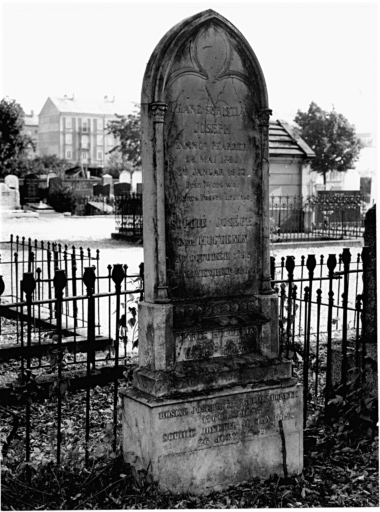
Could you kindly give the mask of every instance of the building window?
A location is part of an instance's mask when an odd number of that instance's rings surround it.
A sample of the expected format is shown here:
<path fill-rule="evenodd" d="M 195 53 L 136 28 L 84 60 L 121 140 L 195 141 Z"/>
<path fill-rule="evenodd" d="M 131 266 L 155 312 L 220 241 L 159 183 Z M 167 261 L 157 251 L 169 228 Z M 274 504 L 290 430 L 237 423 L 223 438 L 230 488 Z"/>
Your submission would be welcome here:
<path fill-rule="evenodd" d="M 82 135 L 82 148 L 84 149 L 88 149 L 89 145 L 89 139 L 88 135 Z"/>
<path fill-rule="evenodd" d="M 73 144 L 72 143 L 72 134 L 70 133 L 66 134 L 65 135 L 65 143 L 69 145 Z"/>
<path fill-rule="evenodd" d="M 101 161 L 102 159 L 103 161 L 103 151 L 97 151 L 97 160 Z"/>
<path fill-rule="evenodd" d="M 90 154 L 86 151 L 82 151 L 81 156 L 82 161 L 83 161 L 87 162 L 88 158 L 88 154 Z"/>
<path fill-rule="evenodd" d="M 72 157 L 72 149 L 70 148 L 66 148 L 66 159 L 70 160 Z"/>
<path fill-rule="evenodd" d="M 65 118 L 65 129 L 67 130 L 71 130 L 72 128 L 72 119 L 70 118 Z"/>
<path fill-rule="evenodd" d="M 103 131 L 103 119 L 97 119 L 97 128 L 98 132 Z"/>
<path fill-rule="evenodd" d="M 82 123 L 82 131 L 84 132 L 88 132 L 88 125 L 87 120 L 83 120 Z"/>
<path fill-rule="evenodd" d="M 103 146 L 103 135 L 97 135 L 97 146 Z"/>
<path fill-rule="evenodd" d="M 108 147 L 113 146 L 114 144 L 114 139 L 112 135 L 109 135 L 107 138 L 107 143 Z"/>

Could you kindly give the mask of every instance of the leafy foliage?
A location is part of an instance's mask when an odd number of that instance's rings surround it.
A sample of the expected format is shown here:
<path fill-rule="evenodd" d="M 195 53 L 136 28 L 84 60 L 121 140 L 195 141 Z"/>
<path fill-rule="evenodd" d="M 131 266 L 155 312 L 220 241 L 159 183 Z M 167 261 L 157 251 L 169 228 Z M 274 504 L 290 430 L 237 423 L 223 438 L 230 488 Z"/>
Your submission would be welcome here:
<path fill-rule="evenodd" d="M 120 174 L 123 170 L 128 170 L 129 172 L 133 172 L 134 168 L 133 164 L 129 161 L 125 161 L 121 154 L 120 149 L 112 152 L 109 159 L 107 164 L 103 171 L 103 174 L 110 174 L 113 178 L 118 179 Z"/>
<path fill-rule="evenodd" d="M 314 151 L 317 157 L 312 160 L 311 165 L 312 169 L 323 175 L 325 183 L 327 171 L 333 171 L 344 172 L 353 167 L 353 165 L 358 158 L 362 145 L 360 141 L 356 135 L 355 128 L 342 114 L 337 113 L 333 108 L 330 113 L 322 109 L 312 101 L 307 112 L 298 111 L 294 121 L 301 127 L 300 135 L 309 145 Z"/>
<path fill-rule="evenodd" d="M 35 149 L 33 141 L 31 137 L 22 133 L 24 122 L 24 112 L 21 106 L 14 100 L 7 98 L 3 98 L 0 102 L 0 176 L 3 177 L 8 173 L 19 174 L 18 166 L 26 165 L 26 152 L 29 146 Z"/>
<path fill-rule="evenodd" d="M 140 134 L 141 124 L 140 111 L 139 107 L 135 104 L 135 111 L 127 116 L 116 115 L 117 119 L 110 122 L 107 127 L 108 133 L 112 134 L 119 139 L 119 144 L 110 152 L 119 151 L 123 160 L 131 163 L 135 167 L 141 165 L 141 138 Z"/>
<path fill-rule="evenodd" d="M 72 190 L 68 187 L 63 185 L 59 185 L 49 194 L 48 199 L 49 204 L 58 212 L 62 213 L 67 212 L 73 212 L 75 208 L 76 202 L 75 196 Z"/>
<path fill-rule="evenodd" d="M 50 172 L 53 172 L 57 174 L 57 176 L 63 177 L 64 171 L 69 168 L 70 168 L 71 164 L 67 160 L 59 158 L 55 155 L 44 155 L 40 156 L 36 156 L 34 159 L 30 160 L 31 171 L 38 175 L 41 174 L 46 174 Z"/>
<path fill-rule="evenodd" d="M 363 378 L 365 374 L 360 368 L 354 367 L 348 371 L 349 380 L 346 386 L 341 385 L 337 388 L 335 397 L 330 400 L 325 419 L 334 425 L 338 430 L 338 438 L 343 438 L 348 440 L 352 444 L 361 443 L 362 439 L 367 439 L 372 441 L 377 434 L 378 410 L 378 401 L 373 384 L 369 383 Z"/>

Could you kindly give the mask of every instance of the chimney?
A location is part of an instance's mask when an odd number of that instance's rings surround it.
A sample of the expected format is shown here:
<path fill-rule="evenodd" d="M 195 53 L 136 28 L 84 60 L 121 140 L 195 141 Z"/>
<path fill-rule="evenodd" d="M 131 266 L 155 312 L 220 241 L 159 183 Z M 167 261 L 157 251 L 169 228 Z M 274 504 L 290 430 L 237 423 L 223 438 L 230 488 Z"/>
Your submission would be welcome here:
<path fill-rule="evenodd" d="M 35 116 L 34 115 L 34 110 L 31 110 L 31 117 Z"/>

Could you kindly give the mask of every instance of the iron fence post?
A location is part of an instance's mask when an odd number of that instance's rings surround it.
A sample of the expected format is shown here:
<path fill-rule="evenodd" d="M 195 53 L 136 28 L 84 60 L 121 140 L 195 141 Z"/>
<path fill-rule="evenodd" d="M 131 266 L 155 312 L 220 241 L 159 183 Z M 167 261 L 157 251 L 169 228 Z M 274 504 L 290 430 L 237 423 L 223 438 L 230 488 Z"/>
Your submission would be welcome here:
<path fill-rule="evenodd" d="M 121 284 L 125 276 L 123 265 L 119 264 L 113 265 L 112 278 L 115 284 L 116 298 L 116 322 L 115 357 L 115 371 L 114 394 L 114 407 L 113 414 L 114 430 L 113 449 L 116 453 L 117 437 L 117 412 L 118 390 L 118 362 L 119 340 L 119 331 L 118 324 L 120 317 L 120 308 L 121 288 Z"/>
<path fill-rule="evenodd" d="M 61 443 L 62 399 L 62 325 L 62 307 L 63 291 L 67 283 L 66 275 L 64 270 L 56 269 L 53 280 L 55 295 L 55 302 L 57 333 L 58 338 L 57 343 L 57 368 L 58 372 L 57 389 L 58 404 L 57 415 L 57 464 L 60 465 L 61 451 Z"/>
<path fill-rule="evenodd" d="M 317 293 L 317 331 L 316 336 L 317 334 L 316 351 L 316 364 L 315 375 L 316 373 L 315 382 L 315 398 L 317 402 L 318 392 L 318 387 L 319 365 L 319 353 L 320 331 L 320 316 L 321 308 L 322 290 L 318 289 L 316 293 Z"/>
<path fill-rule="evenodd" d="M 96 279 L 94 267 L 86 267 L 83 274 L 83 282 L 85 286 L 88 300 L 88 314 L 87 337 L 88 350 L 87 351 L 87 379 L 86 402 L 86 432 L 85 436 L 86 446 L 86 465 L 88 465 L 89 459 L 89 448 L 88 444 L 89 442 L 90 420 L 90 391 L 91 387 L 90 382 L 91 367 L 90 369 L 91 362 L 95 368 L 95 353 L 94 349 L 95 331 L 95 305 L 94 301 L 95 281 Z"/>
<path fill-rule="evenodd" d="M 291 335 L 292 313 L 292 288 L 293 284 L 294 272 L 295 265 L 294 256 L 287 256 L 286 261 L 286 267 L 288 274 L 288 300 L 287 319 L 287 323 L 286 346 L 286 357 L 289 357 L 289 342 Z"/>
<path fill-rule="evenodd" d="M 332 320 L 334 301 L 333 282 L 334 274 L 334 270 L 337 264 L 337 262 L 335 254 L 330 254 L 327 263 L 328 268 L 329 272 L 329 290 L 328 317 L 327 330 L 328 328 L 327 345 L 327 359 L 326 378 L 325 401 L 325 408 L 327 407 L 329 399 L 331 395 L 332 387 Z"/>
<path fill-rule="evenodd" d="M 361 256 L 363 267 L 363 283 L 362 306 L 362 325 L 365 318 L 368 307 L 368 289 L 369 267 L 369 247 L 364 245 Z M 366 344 L 363 334 L 363 328 L 362 330 L 362 380 L 364 383 L 366 379 L 365 370 Z"/>
<path fill-rule="evenodd" d="M 23 274 L 23 278 L 21 282 L 21 286 L 22 292 L 26 294 L 27 310 L 27 383 L 28 385 L 31 375 L 30 365 L 31 339 L 31 334 L 32 320 L 31 316 L 32 302 L 32 297 L 36 286 L 36 282 L 32 272 L 27 272 Z M 31 405 L 31 397 L 27 395 L 26 412 L 26 462 L 30 462 L 30 427 Z"/>
<path fill-rule="evenodd" d="M 356 323 L 356 333 L 355 354 L 355 365 L 358 369 L 359 368 L 360 364 L 360 337 L 359 333 L 360 317 L 362 298 L 362 294 L 361 296 L 360 294 L 356 296 L 355 310 L 356 309 L 355 315 Z"/>
<path fill-rule="evenodd" d="M 307 336 L 308 314 L 308 309 L 307 305 L 309 300 L 309 288 L 307 285 L 304 290 L 304 300 L 305 304 L 304 321 L 304 356 L 303 381 L 304 387 L 303 391 L 304 405 L 304 414 L 303 423 L 304 429 L 306 426 L 307 414 L 308 392 L 308 363 L 307 340 Z"/>
<path fill-rule="evenodd" d="M 349 275 L 351 256 L 349 248 L 344 248 L 342 255 L 343 266 L 344 276 L 343 274 L 344 282 L 344 290 L 342 296 L 343 315 L 342 328 L 342 359 L 341 378 L 343 386 L 344 396 L 346 393 L 346 388 L 347 378 L 348 364 L 347 349 L 348 345 L 347 334 L 348 295 L 349 285 Z"/>
<path fill-rule="evenodd" d="M 1 297 L 5 289 L 5 285 L 3 280 L 3 276 L 1 274 L 0 277 L 0 306 L 1 304 Z M 2 329 L 1 324 L 1 306 L 0 308 L 0 335 L 2 331 L 1 330 Z"/>

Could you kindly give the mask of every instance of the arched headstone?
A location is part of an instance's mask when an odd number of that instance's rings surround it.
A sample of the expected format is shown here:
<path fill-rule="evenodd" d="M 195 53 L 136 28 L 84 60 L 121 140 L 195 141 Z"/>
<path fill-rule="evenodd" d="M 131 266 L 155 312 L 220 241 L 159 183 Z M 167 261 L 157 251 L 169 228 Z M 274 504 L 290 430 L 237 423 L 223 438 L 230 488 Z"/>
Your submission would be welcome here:
<path fill-rule="evenodd" d="M 4 180 L 4 182 L 10 189 L 19 190 L 19 179 L 17 176 L 13 175 L 7 175 Z"/>
<path fill-rule="evenodd" d="M 125 171 L 125 170 L 121 172 L 119 176 L 119 183 L 130 183 L 131 179 L 131 176 L 129 171 Z"/>
<path fill-rule="evenodd" d="M 179 23 L 162 38 L 149 60 L 143 82 L 141 104 L 142 142 L 145 297 L 139 306 L 139 368 L 134 375 L 134 386 L 124 396 L 124 457 L 130 463 L 148 471 L 161 489 L 176 493 L 189 492 L 201 493 L 257 476 L 262 477 L 285 472 L 296 473 L 302 471 L 302 395 L 292 374 L 291 362 L 279 360 L 277 297 L 271 289 L 269 250 L 269 170 L 268 147 L 269 111 L 265 80 L 257 58 L 243 35 L 228 20 L 209 9 Z M 286 462 L 282 435 L 285 430 Z M 284 430 L 280 433 L 279 420 L 284 421 Z"/>

